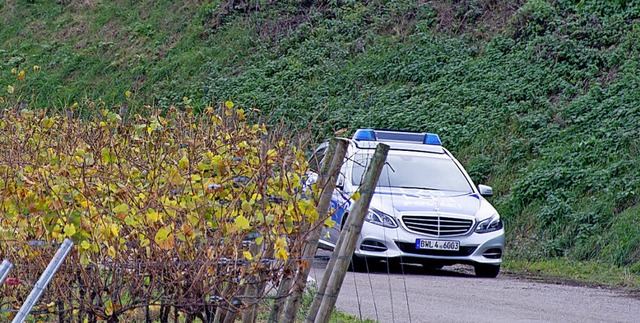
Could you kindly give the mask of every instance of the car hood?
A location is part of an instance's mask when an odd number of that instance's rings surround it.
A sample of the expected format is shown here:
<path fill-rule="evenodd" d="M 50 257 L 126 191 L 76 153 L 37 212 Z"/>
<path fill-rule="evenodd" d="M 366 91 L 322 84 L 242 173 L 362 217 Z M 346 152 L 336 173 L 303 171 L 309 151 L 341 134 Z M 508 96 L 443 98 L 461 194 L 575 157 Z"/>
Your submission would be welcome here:
<path fill-rule="evenodd" d="M 397 215 L 415 212 L 417 215 L 423 213 L 456 214 L 454 215 L 475 216 L 480 220 L 494 214 L 495 210 L 483 197 L 476 193 L 472 192 L 459 192 L 417 189 L 391 188 L 377 188 L 371 202 L 371 207 L 375 208 L 390 215 Z"/>

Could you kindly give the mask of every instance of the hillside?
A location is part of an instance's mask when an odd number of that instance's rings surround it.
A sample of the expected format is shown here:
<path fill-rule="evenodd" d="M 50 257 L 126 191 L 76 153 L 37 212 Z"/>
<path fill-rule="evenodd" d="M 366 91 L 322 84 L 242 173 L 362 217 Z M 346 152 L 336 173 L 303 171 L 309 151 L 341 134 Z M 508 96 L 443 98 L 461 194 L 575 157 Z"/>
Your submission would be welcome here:
<path fill-rule="evenodd" d="M 229 99 L 248 109 L 252 117 L 268 118 L 274 123 L 284 120 L 292 129 L 309 129 L 318 139 L 329 136 L 338 129 L 363 127 L 386 128 L 437 132 L 451 151 L 463 162 L 476 182 L 492 185 L 497 194 L 492 200 L 506 221 L 509 243 L 508 258 L 538 260 L 558 257 L 599 262 L 624 267 L 635 275 L 640 274 L 640 215 L 637 204 L 640 187 L 639 131 L 640 127 L 640 4 L 630 1 L 561 0 L 363 1 L 261 0 L 189 1 L 0 0 L 0 93 L 6 104 L 66 108 L 78 101 L 81 112 L 103 107 L 116 108 L 125 101 L 125 91 L 132 91 L 132 107 L 142 111 L 147 103 L 162 108 L 189 104 L 200 107 Z M 18 81 L 15 75 L 25 69 L 27 77 Z M 9 84 L 17 90 L 13 95 L 4 90 Z"/>

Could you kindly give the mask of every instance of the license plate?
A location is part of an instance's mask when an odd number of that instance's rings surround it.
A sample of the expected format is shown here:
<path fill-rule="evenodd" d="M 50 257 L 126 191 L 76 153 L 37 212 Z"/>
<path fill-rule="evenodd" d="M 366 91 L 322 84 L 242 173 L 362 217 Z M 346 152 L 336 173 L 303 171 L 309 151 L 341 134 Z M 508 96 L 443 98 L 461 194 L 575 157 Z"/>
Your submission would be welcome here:
<path fill-rule="evenodd" d="M 460 241 L 452 241 L 450 240 L 446 241 L 438 240 L 420 239 L 416 239 L 416 249 L 440 250 L 459 251 L 460 245 Z"/>

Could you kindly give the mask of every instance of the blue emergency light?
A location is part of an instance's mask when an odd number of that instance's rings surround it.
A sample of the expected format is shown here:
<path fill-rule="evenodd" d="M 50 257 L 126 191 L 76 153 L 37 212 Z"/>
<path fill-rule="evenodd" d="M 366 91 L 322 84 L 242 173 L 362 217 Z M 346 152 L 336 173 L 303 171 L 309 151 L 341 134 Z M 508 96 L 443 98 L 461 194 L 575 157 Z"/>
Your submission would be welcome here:
<path fill-rule="evenodd" d="M 378 130 L 371 129 L 357 129 L 352 139 L 359 141 L 382 141 L 405 142 L 418 143 L 441 146 L 442 145 L 438 135 L 431 133 L 404 132 L 400 131 Z"/>
<path fill-rule="evenodd" d="M 354 140 L 361 141 L 377 141 L 376 134 L 374 130 L 370 129 L 357 129 L 353 137 Z"/>

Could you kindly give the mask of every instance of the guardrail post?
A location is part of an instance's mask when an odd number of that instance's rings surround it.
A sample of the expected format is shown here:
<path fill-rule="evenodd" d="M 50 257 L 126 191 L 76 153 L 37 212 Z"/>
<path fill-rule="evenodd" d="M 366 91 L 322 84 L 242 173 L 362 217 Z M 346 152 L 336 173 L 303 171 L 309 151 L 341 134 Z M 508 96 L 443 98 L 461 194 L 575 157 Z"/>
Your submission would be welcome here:
<path fill-rule="evenodd" d="M 8 275 L 9 271 L 13 268 L 13 264 L 9 261 L 5 259 L 2 262 L 0 265 L 0 284 L 4 283 L 5 280 Z"/>
<path fill-rule="evenodd" d="M 55 274 L 63 262 L 73 246 L 73 242 L 67 238 L 63 242 L 51 261 L 36 283 L 33 289 L 12 321 L 12 323 L 23 323 L 30 312 L 32 308 L 37 302 L 41 296 L 44 290 Z"/>

